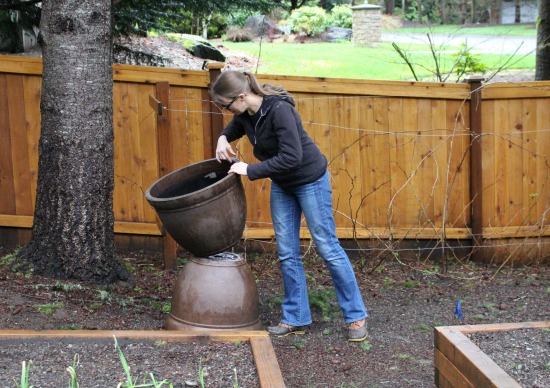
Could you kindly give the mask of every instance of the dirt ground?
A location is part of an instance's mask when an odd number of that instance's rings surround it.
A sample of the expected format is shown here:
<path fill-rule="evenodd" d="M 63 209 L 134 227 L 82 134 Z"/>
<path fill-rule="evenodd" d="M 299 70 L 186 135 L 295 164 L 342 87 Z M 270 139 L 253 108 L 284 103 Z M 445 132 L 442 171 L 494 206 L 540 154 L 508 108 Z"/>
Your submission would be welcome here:
<path fill-rule="evenodd" d="M 307 255 L 304 260 L 307 273 L 314 321 L 306 335 L 271 339 L 287 387 L 432 387 L 434 383 L 433 362 L 433 326 L 550 320 L 550 267 L 509 268 L 454 261 L 446 265 L 417 259 L 412 260 L 359 258 L 353 260 L 360 286 L 369 314 L 368 323 L 370 336 L 367 342 L 351 344 L 345 340 L 345 328 L 328 273 L 319 258 Z M 0 264 L 0 329 L 10 329 L 161 330 L 171 302 L 171 293 L 178 271 L 163 271 L 160 253 L 136 252 L 120 252 L 118 256 L 134 274 L 133 282 L 100 286 L 10 272 L 5 264 Z M 256 383 L 251 356 L 246 344 L 226 344 L 215 350 L 196 343 L 192 349 L 159 348 L 162 357 L 153 351 L 156 347 L 149 344 L 146 351 L 135 355 L 127 343 L 122 350 L 128 352 L 128 361 L 139 374 L 154 373 L 156 380 L 170 378 L 176 388 L 198 383 L 198 369 L 207 370 L 204 380 L 206 387 L 234 387 L 234 373 L 239 379 L 239 387 L 255 387 Z M 263 326 L 278 323 L 283 289 L 277 262 L 272 255 L 247 254 L 247 260 L 256 278 L 260 297 L 260 318 Z M 16 348 L 0 357 L 0 381 L 11 381 L 20 375 L 21 362 L 29 359 L 42 360 L 61 353 L 51 345 Z M 67 384 L 49 383 L 45 379 L 55 374 L 51 368 L 41 372 L 36 361 L 31 369 L 31 382 L 36 387 L 59 387 Z M 118 362 L 114 348 L 111 344 L 99 352 L 106 357 L 91 356 L 95 367 L 105 364 L 118 366 L 118 377 L 123 378 L 123 371 Z M 96 380 L 101 378 L 91 374 L 81 386 L 111 386 Z M 55 363 L 65 365 L 60 372 L 73 363 L 73 352 L 68 352 L 64 361 L 57 357 Z M 462 320 L 456 319 L 455 310 L 457 299 L 461 300 Z M 0 248 L 1 263 L 9 261 L 9 250 Z M 80 359 L 86 359 L 86 350 L 79 350 Z M 178 264 L 184 265 L 186 257 L 183 253 Z M 546 369 L 541 373 L 549 373 L 546 360 Z M 177 358 L 178 352 L 187 356 Z"/>

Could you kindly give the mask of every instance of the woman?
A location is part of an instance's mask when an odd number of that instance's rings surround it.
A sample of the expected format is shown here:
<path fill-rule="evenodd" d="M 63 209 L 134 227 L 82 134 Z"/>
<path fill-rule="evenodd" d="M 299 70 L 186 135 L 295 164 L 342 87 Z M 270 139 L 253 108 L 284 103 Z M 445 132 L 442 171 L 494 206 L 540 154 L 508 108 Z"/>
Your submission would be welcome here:
<path fill-rule="evenodd" d="M 282 305 L 282 318 L 277 326 L 268 327 L 268 332 L 275 336 L 285 336 L 289 334 L 303 334 L 312 322 L 304 270 L 302 266 L 299 237 L 301 214 L 303 213 L 319 254 L 324 260 L 330 272 L 338 300 L 348 327 L 348 340 L 358 342 L 367 339 L 366 311 L 350 261 L 336 237 L 332 206 L 332 198 L 326 159 L 305 131 L 293 100 L 284 89 L 270 85 L 260 85 L 253 74 L 235 71 L 224 71 L 210 88 L 211 99 L 234 114 L 233 119 L 223 131 L 217 142 L 216 155 L 217 160 L 229 160 L 236 155 L 230 143 L 246 135 L 252 143 L 254 156 L 261 162 L 252 164 L 237 162 L 232 165 L 229 172 L 245 175 L 251 180 L 270 178 L 272 183 L 270 197 L 271 211 L 285 293 Z"/>

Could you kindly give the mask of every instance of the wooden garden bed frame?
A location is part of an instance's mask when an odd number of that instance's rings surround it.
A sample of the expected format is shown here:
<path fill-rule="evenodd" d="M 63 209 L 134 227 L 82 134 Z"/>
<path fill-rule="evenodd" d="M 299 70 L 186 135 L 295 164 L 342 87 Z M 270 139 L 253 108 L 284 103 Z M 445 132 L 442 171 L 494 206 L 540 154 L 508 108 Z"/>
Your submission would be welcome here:
<path fill-rule="evenodd" d="M 490 358 L 465 335 L 470 333 L 503 331 L 521 329 L 534 329 L 550 328 L 550 321 L 542 321 L 538 322 L 531 322 L 471 325 L 436 327 L 434 331 L 434 346 L 435 385 L 442 388 L 453 387 L 521 387 L 518 383 Z"/>
<path fill-rule="evenodd" d="M 148 340 L 186 343 L 193 342 L 207 343 L 212 342 L 226 342 L 249 341 L 251 346 L 259 382 L 261 388 L 285 388 L 284 382 L 268 332 L 262 331 L 159 331 L 119 330 L 46 330 L 42 331 L 34 330 L 0 330 L 0 340 L 10 340 L 41 339 L 46 340 L 57 339 L 100 339 L 116 337 L 118 339 Z"/>

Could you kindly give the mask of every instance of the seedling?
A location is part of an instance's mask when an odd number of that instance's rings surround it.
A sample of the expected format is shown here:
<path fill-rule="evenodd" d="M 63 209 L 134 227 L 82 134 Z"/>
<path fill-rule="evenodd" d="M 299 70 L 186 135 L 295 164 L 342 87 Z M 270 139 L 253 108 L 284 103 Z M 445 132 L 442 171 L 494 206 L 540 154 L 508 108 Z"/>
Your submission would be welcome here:
<path fill-rule="evenodd" d="M 386 277 L 384 278 L 383 287 L 385 289 L 392 288 L 392 287 L 395 283 L 396 282 L 392 279 L 388 277 Z"/>
<path fill-rule="evenodd" d="M 207 374 L 206 369 L 206 368 L 202 366 L 202 358 L 200 358 L 199 361 L 198 376 L 198 380 L 201 387 L 202 388 L 204 388 L 205 387 L 205 383 L 204 379 Z"/>
<path fill-rule="evenodd" d="M 269 299 L 268 303 L 268 307 L 271 309 L 278 308 L 282 305 L 282 297 L 278 295 L 276 295 Z"/>
<path fill-rule="evenodd" d="M 30 368 L 32 361 L 30 360 L 29 359 L 28 364 L 24 361 L 22 362 L 22 366 L 21 377 L 20 382 L 15 381 L 17 388 L 31 388 L 35 387 L 31 385 L 29 387 L 29 378 Z"/>
<path fill-rule="evenodd" d="M 99 298 L 102 303 L 106 303 L 110 301 L 111 299 L 110 293 L 108 291 L 104 290 L 98 290 Z"/>
<path fill-rule="evenodd" d="M 126 381 L 118 384 L 116 388 L 133 388 L 150 387 L 159 388 L 165 385 L 170 388 L 174 388 L 171 382 L 167 380 L 163 380 L 158 383 L 155 378 L 153 373 L 149 373 L 149 375 L 144 378 L 144 384 L 137 384 L 137 380 L 134 380 L 131 374 L 130 367 L 121 349 L 115 336 L 113 336 L 115 343 L 115 347 L 117 351 L 125 373 L 126 375 Z M 146 381 L 150 379 L 150 382 Z"/>
<path fill-rule="evenodd" d="M 301 339 L 299 340 L 294 343 L 294 347 L 297 349 L 301 349 L 307 342 L 305 339 Z"/>
<path fill-rule="evenodd" d="M 133 297 L 126 297 L 128 298 L 123 298 L 119 300 L 119 305 L 122 307 L 131 306 L 135 305 L 135 302 Z"/>
<path fill-rule="evenodd" d="M 54 285 L 53 289 L 65 292 L 69 292 L 75 290 L 84 288 L 79 284 L 65 283 L 59 281 Z"/>
<path fill-rule="evenodd" d="M 400 360 L 407 360 L 411 359 L 411 356 L 409 354 L 401 353 L 396 355 L 396 358 Z"/>
<path fill-rule="evenodd" d="M 372 348 L 372 344 L 367 340 L 363 341 L 362 341 L 360 346 L 363 352 L 369 352 Z"/>
<path fill-rule="evenodd" d="M 238 386 L 237 370 L 238 369 L 234 368 L 234 377 L 233 388 L 238 388 L 239 384 Z"/>
<path fill-rule="evenodd" d="M 472 315 L 472 319 L 481 320 L 486 320 L 490 318 L 488 317 L 483 314 L 477 314 L 473 316 Z"/>
<path fill-rule="evenodd" d="M 51 314 L 56 310 L 63 307 L 65 303 L 61 302 L 52 302 L 54 303 L 42 304 L 37 304 L 32 306 L 35 308 L 40 312 L 47 314 Z"/>
<path fill-rule="evenodd" d="M 399 284 L 406 288 L 413 288 L 417 287 L 420 283 L 420 281 L 418 280 L 411 280 L 404 282 L 403 282 Z"/>
<path fill-rule="evenodd" d="M 78 364 L 78 354 L 75 354 L 73 361 L 73 365 L 68 367 L 66 369 L 70 376 L 70 379 L 68 385 L 69 388 L 79 388 L 79 385 L 77 377 L 76 368 Z"/>
<path fill-rule="evenodd" d="M 320 309 L 321 311 L 323 321 L 331 321 L 333 316 L 339 312 L 339 309 L 337 303 L 333 303 L 336 297 L 334 289 L 330 288 L 319 287 L 317 290 L 309 292 L 308 295 L 311 306 Z"/>
<path fill-rule="evenodd" d="M 429 332 L 431 331 L 431 327 L 425 324 L 421 324 L 418 326 L 418 330 L 421 332 L 426 333 L 424 332 Z"/>

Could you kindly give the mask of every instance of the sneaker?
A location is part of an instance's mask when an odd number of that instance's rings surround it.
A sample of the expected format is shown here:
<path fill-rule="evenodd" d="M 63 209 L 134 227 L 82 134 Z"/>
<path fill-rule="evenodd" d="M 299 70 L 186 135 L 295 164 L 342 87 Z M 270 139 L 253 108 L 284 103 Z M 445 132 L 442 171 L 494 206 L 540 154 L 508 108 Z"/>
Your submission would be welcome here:
<path fill-rule="evenodd" d="M 309 326 L 292 326 L 281 322 L 276 326 L 271 326 L 266 329 L 271 335 L 280 337 L 281 336 L 286 336 L 292 334 L 305 334 L 306 330 Z"/>
<path fill-rule="evenodd" d="M 353 342 L 361 342 L 365 340 L 368 336 L 367 329 L 367 325 L 365 319 L 363 319 L 358 321 L 350 323 L 348 327 L 348 341 Z"/>

